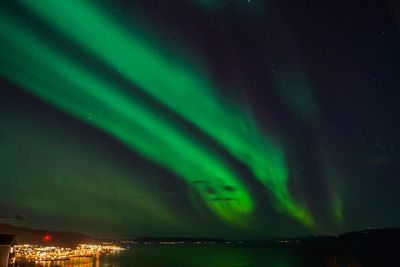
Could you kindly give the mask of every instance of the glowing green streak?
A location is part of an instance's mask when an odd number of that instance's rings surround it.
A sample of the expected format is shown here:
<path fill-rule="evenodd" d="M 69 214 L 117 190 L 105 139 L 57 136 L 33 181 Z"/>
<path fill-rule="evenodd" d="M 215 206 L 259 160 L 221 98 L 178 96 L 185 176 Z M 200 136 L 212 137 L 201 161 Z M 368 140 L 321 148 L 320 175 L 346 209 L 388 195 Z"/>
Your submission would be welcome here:
<path fill-rule="evenodd" d="M 235 157 L 251 169 L 256 178 L 271 190 L 276 199 L 277 208 L 281 211 L 290 214 L 304 223 L 310 225 L 312 224 L 312 218 L 304 208 L 294 202 L 287 188 L 288 172 L 283 151 L 277 145 L 267 141 L 264 135 L 260 132 L 249 114 L 241 112 L 235 107 L 226 105 L 223 101 L 219 101 L 213 87 L 206 80 L 201 80 L 195 72 L 190 71 L 187 67 L 172 63 L 156 52 L 153 46 L 148 44 L 127 31 L 123 30 L 123 26 L 114 22 L 97 8 L 84 1 L 51 1 L 44 5 L 37 1 L 29 0 L 23 3 L 31 10 L 43 18 L 48 20 L 56 29 L 75 41 L 116 69 L 147 93 L 194 124 L 216 140 Z"/>
<path fill-rule="evenodd" d="M 316 105 L 313 94 L 310 90 L 310 86 L 305 74 L 300 72 L 299 73 L 292 71 L 284 71 L 284 75 L 279 75 L 279 74 L 275 76 L 275 84 L 280 94 L 283 99 L 285 104 L 297 115 L 301 116 L 305 119 L 310 120 L 315 118 Z"/>
<path fill-rule="evenodd" d="M 38 39 L 37 35 L 30 34 L 4 13 L 2 14 L 1 35 L 7 39 L 1 42 L 5 45 L 1 51 L 2 61 L 8 63 L 0 65 L 1 75 L 6 77 L 43 99 L 81 119 L 102 129 L 118 138 L 126 144 L 146 157 L 151 159 L 166 167 L 191 183 L 200 179 L 204 181 L 215 188 L 222 188 L 228 185 L 237 190 L 228 192 L 218 189 L 212 196 L 203 187 L 198 187 L 200 195 L 210 208 L 218 215 L 228 221 L 240 223 L 241 218 L 252 210 L 252 202 L 244 186 L 231 170 L 214 154 L 196 143 L 191 137 L 182 134 L 179 129 L 174 128 L 169 124 L 159 119 L 157 112 L 150 110 L 140 102 L 120 92 L 117 86 L 106 81 L 99 75 L 95 75 L 77 63 L 64 56 L 62 51 L 58 52 L 51 48 L 50 44 L 43 40 L 33 41 Z M 96 112 L 99 108 L 104 112 L 100 114 Z M 222 201 L 213 201 L 217 197 Z"/>
<path fill-rule="evenodd" d="M 343 220 L 343 203 L 342 199 L 338 196 L 334 196 L 333 199 L 333 208 L 335 217 L 337 221 L 341 223 Z"/>

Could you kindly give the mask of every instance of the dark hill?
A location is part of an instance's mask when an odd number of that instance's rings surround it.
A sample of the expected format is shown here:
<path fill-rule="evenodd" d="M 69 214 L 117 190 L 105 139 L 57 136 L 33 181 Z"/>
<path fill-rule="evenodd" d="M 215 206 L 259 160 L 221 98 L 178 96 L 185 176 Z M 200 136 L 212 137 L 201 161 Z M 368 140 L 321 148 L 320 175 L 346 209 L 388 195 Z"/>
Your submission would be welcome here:
<path fill-rule="evenodd" d="M 400 228 L 387 228 L 385 229 L 368 229 L 359 231 L 349 232 L 338 236 L 337 239 L 343 242 L 348 242 L 365 243 L 365 242 L 372 243 L 370 242 L 377 243 L 383 242 L 392 243 L 400 243 Z"/>
<path fill-rule="evenodd" d="M 22 244 L 26 243 L 40 245 L 53 246 L 74 247 L 79 244 L 84 243 L 88 243 L 95 244 L 100 243 L 104 240 L 100 240 L 87 235 L 72 232 L 54 231 L 48 231 L 44 230 L 32 229 L 17 227 L 5 224 L 0 224 L 0 233 L 7 234 L 16 234 L 16 240 L 15 240 L 17 244 Z M 47 235 L 50 235 L 50 240 L 45 241 L 43 237 Z"/>

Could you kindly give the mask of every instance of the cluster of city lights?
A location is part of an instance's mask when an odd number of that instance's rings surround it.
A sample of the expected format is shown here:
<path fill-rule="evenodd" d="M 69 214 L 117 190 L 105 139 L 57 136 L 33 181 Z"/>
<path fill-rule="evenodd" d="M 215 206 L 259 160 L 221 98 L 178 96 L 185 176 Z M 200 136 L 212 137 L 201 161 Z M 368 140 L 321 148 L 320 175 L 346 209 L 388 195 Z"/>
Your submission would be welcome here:
<path fill-rule="evenodd" d="M 107 244 L 98 245 L 86 244 L 82 244 L 78 245 L 75 249 L 71 248 L 51 246 L 42 246 L 27 244 L 23 244 L 21 245 L 16 245 L 13 247 L 13 251 L 17 260 L 36 261 L 51 261 L 68 260 L 75 257 L 92 257 L 96 255 L 105 254 L 115 254 L 126 249 L 115 245 Z"/>

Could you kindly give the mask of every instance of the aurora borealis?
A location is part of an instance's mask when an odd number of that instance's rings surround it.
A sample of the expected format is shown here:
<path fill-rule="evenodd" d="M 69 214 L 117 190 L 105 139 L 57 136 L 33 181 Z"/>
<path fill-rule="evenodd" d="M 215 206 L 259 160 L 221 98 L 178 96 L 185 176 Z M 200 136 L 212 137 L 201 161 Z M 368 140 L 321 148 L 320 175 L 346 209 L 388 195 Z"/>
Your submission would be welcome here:
<path fill-rule="evenodd" d="M 395 189 L 399 184 L 395 176 L 399 161 L 396 157 L 398 127 L 395 119 L 400 109 L 391 93 L 398 85 L 399 54 L 394 43 L 399 44 L 399 34 L 390 5 L 382 5 L 374 1 L 361 10 L 351 6 L 345 9 L 354 11 L 354 17 L 373 16 L 378 23 L 373 29 L 379 39 L 369 40 L 368 30 L 356 21 L 347 25 L 338 19 L 343 15 L 351 22 L 353 17 L 339 8 L 323 24 L 315 6 L 304 10 L 303 2 L 292 6 L 272 1 L 232 1 L 222 5 L 217 1 L 78 1 L 3 1 L 0 10 L 0 75 L 2 82 L 0 174 L 2 191 L 0 209 L 2 213 L 23 214 L 31 219 L 35 227 L 58 228 L 106 236 L 167 235 L 196 235 L 226 237 L 248 237 L 335 232 L 366 227 L 398 226 L 400 198 Z M 377 5 L 386 15 L 374 14 Z M 382 47 L 372 56 L 368 49 Z"/>

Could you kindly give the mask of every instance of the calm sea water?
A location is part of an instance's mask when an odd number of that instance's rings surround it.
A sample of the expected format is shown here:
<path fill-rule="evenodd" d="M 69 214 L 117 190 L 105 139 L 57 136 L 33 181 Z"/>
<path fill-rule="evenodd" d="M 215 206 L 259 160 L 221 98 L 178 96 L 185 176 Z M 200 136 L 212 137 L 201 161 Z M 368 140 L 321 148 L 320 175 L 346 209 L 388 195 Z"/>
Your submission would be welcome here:
<path fill-rule="evenodd" d="M 252 267 L 258 267 L 262 266 L 271 267 L 367 267 L 396 267 L 400 266 L 400 248 L 392 246 L 360 246 L 332 247 L 308 247 L 304 248 L 288 247 L 235 246 L 220 245 L 168 246 L 141 245 L 132 247 L 126 252 L 116 255 L 103 255 L 98 257 L 90 258 L 75 259 L 63 262 L 32 263 L 28 266 L 78 266 L 82 267 L 89 266 L 99 266 L 118 267 L 122 266 L 145 267 Z"/>

